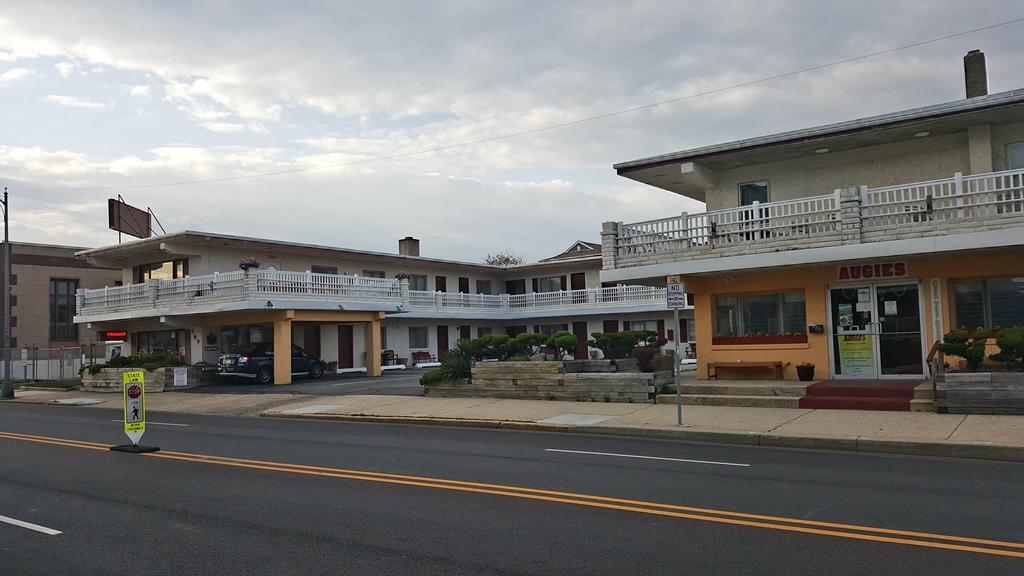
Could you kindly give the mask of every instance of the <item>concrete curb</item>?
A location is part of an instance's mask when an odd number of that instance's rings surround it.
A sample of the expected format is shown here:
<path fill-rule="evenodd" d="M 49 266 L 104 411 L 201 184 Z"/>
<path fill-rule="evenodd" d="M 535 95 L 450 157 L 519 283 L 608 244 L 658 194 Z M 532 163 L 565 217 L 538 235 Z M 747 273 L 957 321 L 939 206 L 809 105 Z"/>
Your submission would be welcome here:
<path fill-rule="evenodd" d="M 263 417 L 386 423 L 555 432 L 568 432 L 598 435 L 754 446 L 840 451 L 881 454 L 890 454 L 1024 462 L 1024 446 L 997 445 L 988 443 L 962 443 L 921 440 L 901 440 L 873 439 L 851 436 L 794 436 L 755 432 L 738 432 L 683 429 L 679 430 L 606 426 L 572 426 L 545 424 L 534 422 L 428 417 L 384 416 L 337 414 L 289 414 L 263 412 Z"/>

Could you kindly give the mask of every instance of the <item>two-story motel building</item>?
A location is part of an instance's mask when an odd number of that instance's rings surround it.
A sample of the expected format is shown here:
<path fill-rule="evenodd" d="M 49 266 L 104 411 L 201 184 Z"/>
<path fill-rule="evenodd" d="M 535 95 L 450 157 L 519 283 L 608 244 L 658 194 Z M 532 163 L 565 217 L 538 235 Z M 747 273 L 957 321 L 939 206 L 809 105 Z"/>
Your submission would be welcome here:
<path fill-rule="evenodd" d="M 600 283 L 601 253 L 599 244 L 578 241 L 557 256 L 526 265 L 505 267 L 419 256 L 419 240 L 409 237 L 400 240 L 397 254 L 192 231 L 185 231 L 78 252 L 78 256 L 95 265 L 122 270 L 122 286 L 78 291 L 75 321 L 91 330 L 117 330 L 129 333 L 129 352 L 176 350 L 190 363 L 214 363 L 221 353 L 243 351 L 257 342 L 273 342 L 276 357 L 289 357 L 292 343 L 322 357 L 339 371 L 362 371 L 377 376 L 393 362 L 395 366 L 411 364 L 414 356 L 440 357 L 454 342 L 493 333 L 514 335 L 526 331 L 550 334 L 563 329 L 575 333 L 580 342 L 575 356 L 586 357 L 595 351 L 585 345 L 591 333 L 625 330 L 653 330 L 686 343 L 694 332 L 692 310 L 685 310 L 679 327 L 672 327 L 663 287 Z M 289 383 L 292 377 L 286 363 L 275 363 L 275 384 Z M 251 257 L 260 263 L 259 269 L 240 270 L 240 261 Z"/>
<path fill-rule="evenodd" d="M 1024 325 L 1024 89 L 988 95 L 983 53 L 974 51 L 966 56 L 967 99 L 850 121 L 698 148 L 617 164 L 619 175 L 707 203 L 707 211 L 636 223 L 605 222 L 602 235 L 605 282 L 654 283 L 679 274 L 694 297 L 700 379 L 709 377 L 709 363 L 783 362 L 787 379 L 797 378 L 795 366 L 805 362 L 816 365 L 816 378 L 921 379 L 928 375 L 926 359 L 933 343 L 951 329 Z M 767 375 L 741 365 L 716 372 L 734 377 Z"/>

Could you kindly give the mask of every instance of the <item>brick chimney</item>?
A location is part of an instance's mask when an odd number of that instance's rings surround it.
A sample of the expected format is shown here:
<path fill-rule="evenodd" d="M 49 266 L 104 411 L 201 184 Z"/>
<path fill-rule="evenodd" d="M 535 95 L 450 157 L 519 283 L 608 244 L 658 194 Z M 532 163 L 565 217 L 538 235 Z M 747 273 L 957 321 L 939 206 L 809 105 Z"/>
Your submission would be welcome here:
<path fill-rule="evenodd" d="M 976 49 L 968 52 L 964 58 L 964 64 L 966 95 L 968 99 L 980 96 L 984 96 L 988 94 L 987 72 L 985 54 L 981 51 Z"/>
<path fill-rule="evenodd" d="M 408 236 L 399 240 L 399 254 L 406 256 L 420 256 L 419 240 L 410 236 Z"/>

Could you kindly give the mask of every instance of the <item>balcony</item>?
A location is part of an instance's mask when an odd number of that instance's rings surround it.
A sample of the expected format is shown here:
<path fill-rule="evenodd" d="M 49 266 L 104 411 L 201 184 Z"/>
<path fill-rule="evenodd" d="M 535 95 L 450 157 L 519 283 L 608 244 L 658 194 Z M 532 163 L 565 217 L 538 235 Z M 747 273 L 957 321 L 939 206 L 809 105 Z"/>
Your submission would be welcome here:
<path fill-rule="evenodd" d="M 836 190 L 831 194 L 781 202 L 754 204 L 737 208 L 628 224 L 606 222 L 602 235 L 605 270 L 813 248 L 820 248 L 942 236 L 982 231 L 1005 230 L 1024 227 L 1024 169 L 966 176 L 957 173 L 952 178 L 878 188 L 858 187 Z"/>
<path fill-rule="evenodd" d="M 517 295 L 491 295 L 414 291 L 408 290 L 408 281 L 342 275 L 260 270 L 247 273 L 240 271 L 182 278 L 173 280 L 156 280 L 141 284 L 78 291 L 76 323 L 97 322 L 140 318 L 266 309 L 345 310 L 370 310 L 398 313 L 412 317 L 467 318 L 495 320 L 607 312 L 610 308 L 622 312 L 666 310 L 665 289 L 645 286 L 627 286 Z"/>

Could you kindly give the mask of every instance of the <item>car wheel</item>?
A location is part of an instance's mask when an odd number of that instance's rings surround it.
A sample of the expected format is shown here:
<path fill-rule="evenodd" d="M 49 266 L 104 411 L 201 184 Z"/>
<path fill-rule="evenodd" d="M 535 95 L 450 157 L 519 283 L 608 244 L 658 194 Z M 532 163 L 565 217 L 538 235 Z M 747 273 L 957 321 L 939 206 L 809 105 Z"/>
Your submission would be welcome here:
<path fill-rule="evenodd" d="M 315 380 L 319 378 L 323 375 L 324 369 L 323 365 L 317 362 L 312 365 L 309 376 Z"/>
<path fill-rule="evenodd" d="M 264 367 L 259 369 L 256 376 L 257 381 L 262 384 L 270 384 L 273 379 L 273 374 L 269 367 Z"/>

